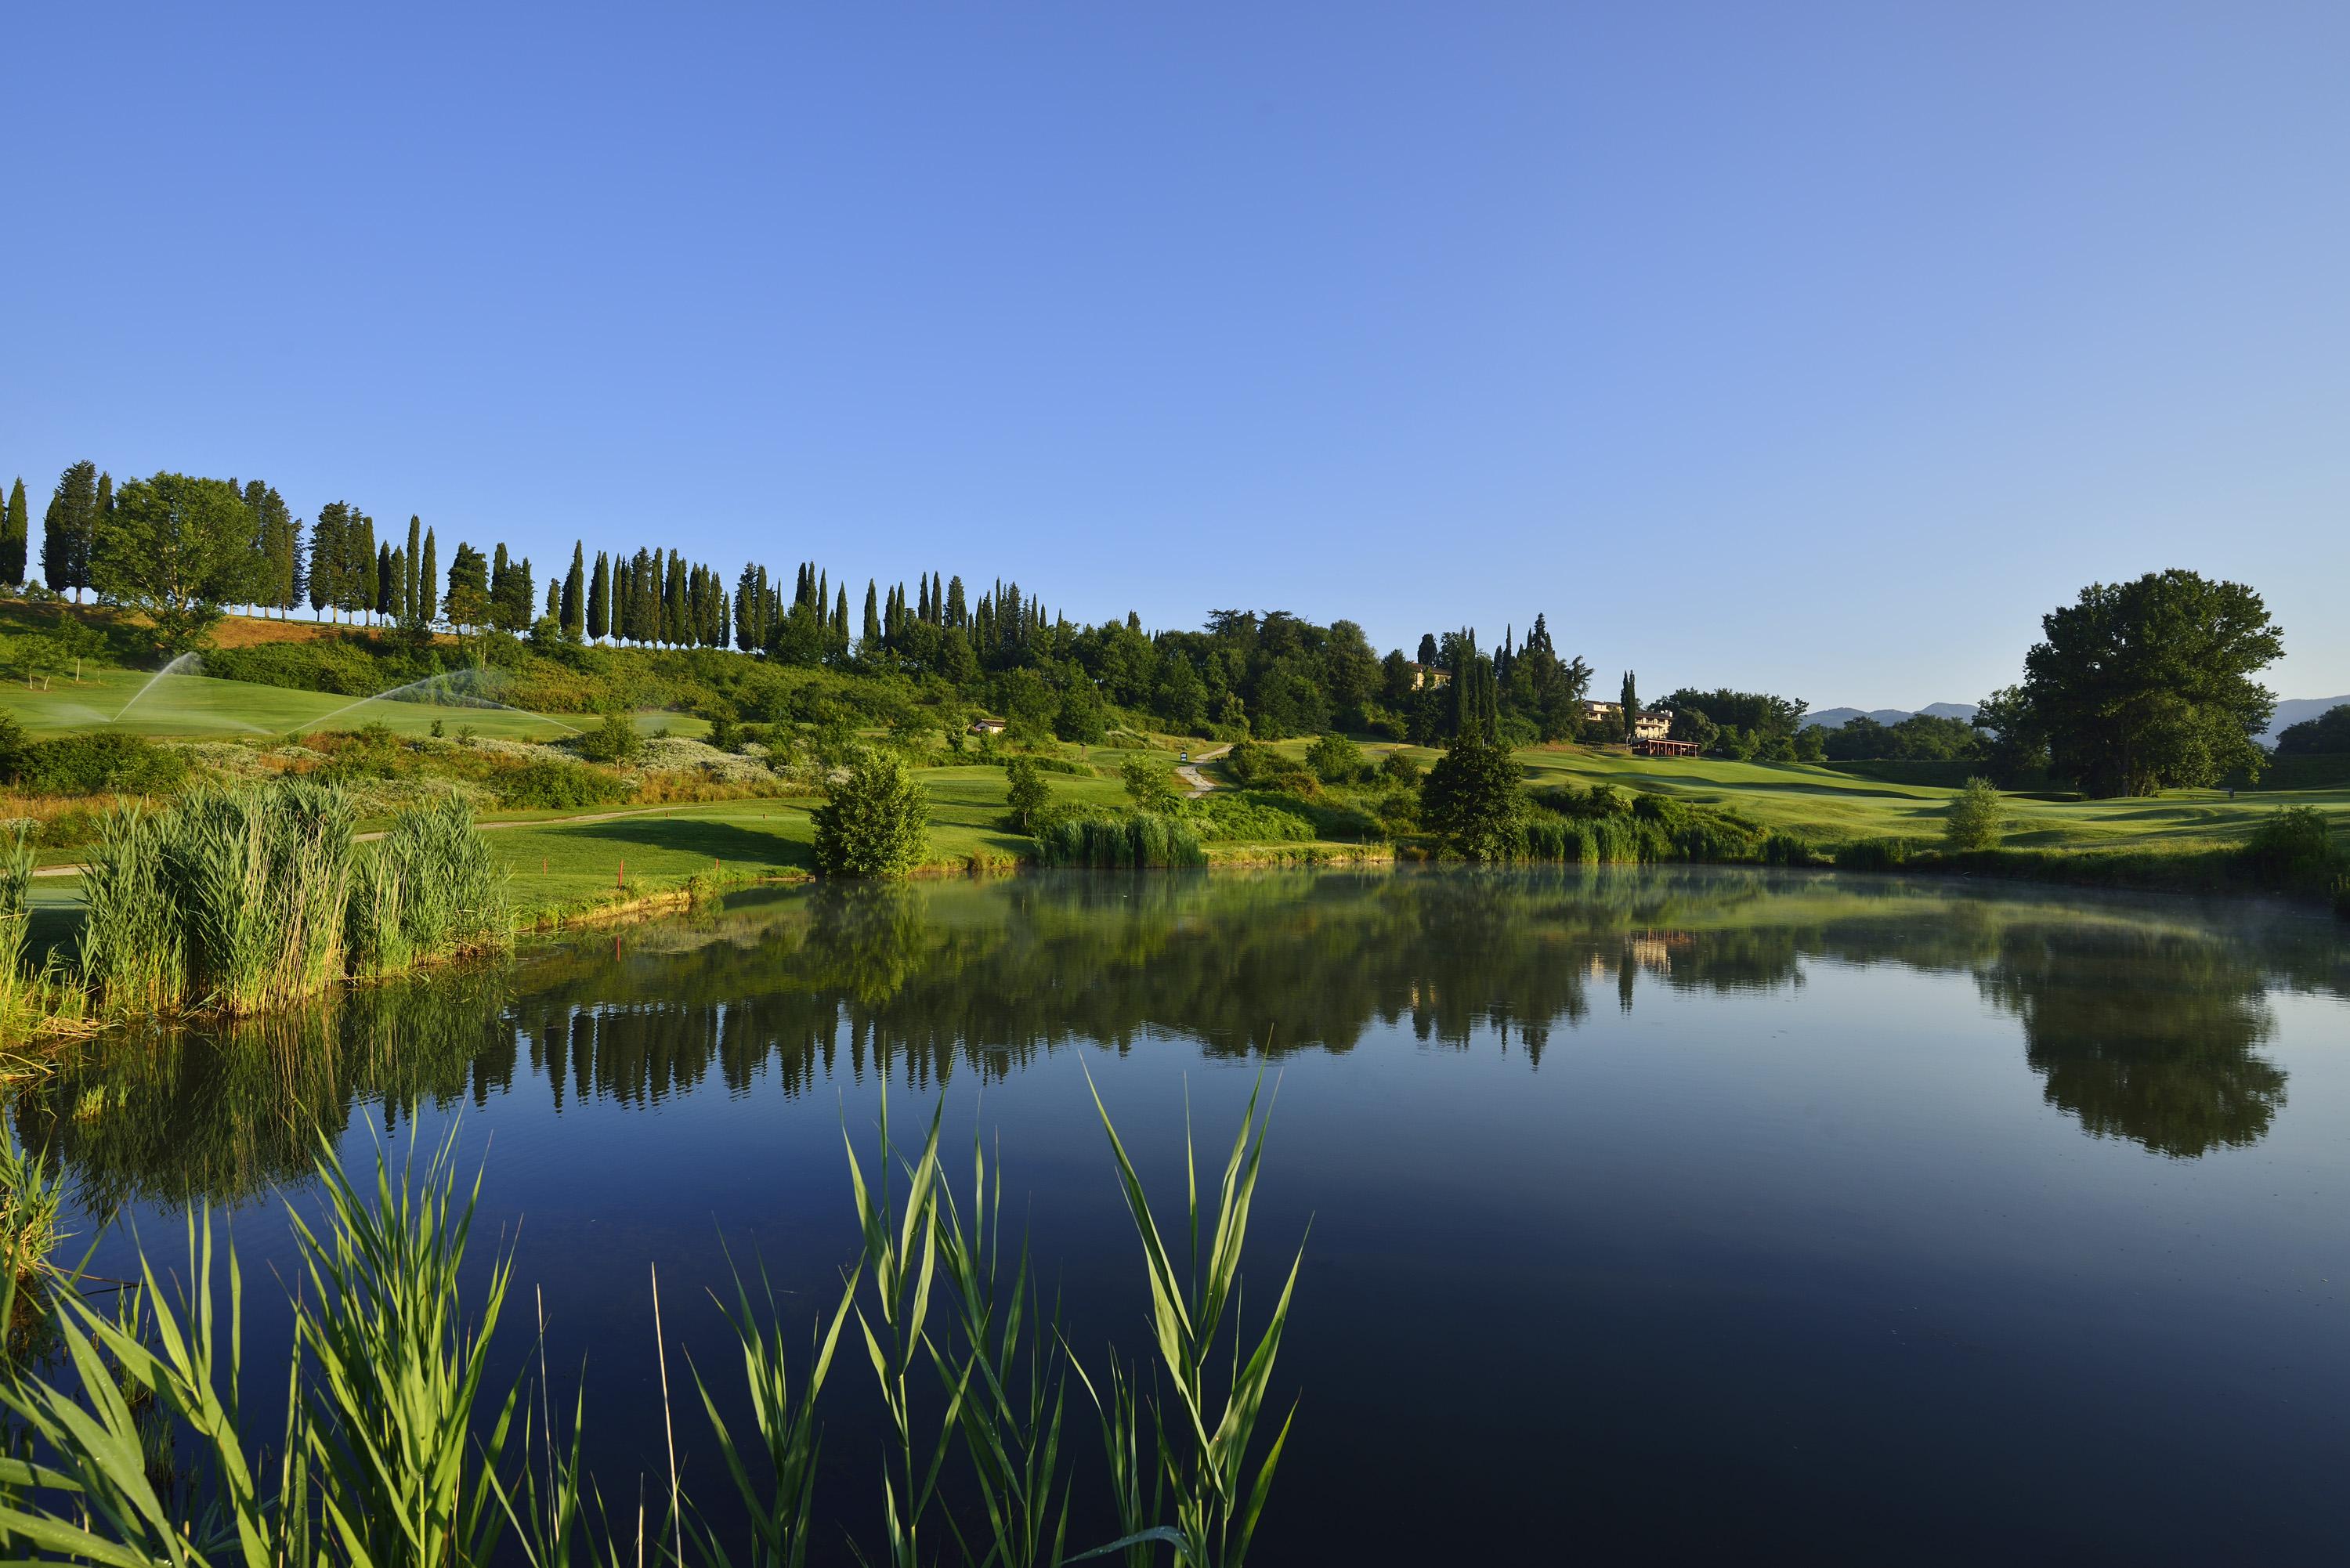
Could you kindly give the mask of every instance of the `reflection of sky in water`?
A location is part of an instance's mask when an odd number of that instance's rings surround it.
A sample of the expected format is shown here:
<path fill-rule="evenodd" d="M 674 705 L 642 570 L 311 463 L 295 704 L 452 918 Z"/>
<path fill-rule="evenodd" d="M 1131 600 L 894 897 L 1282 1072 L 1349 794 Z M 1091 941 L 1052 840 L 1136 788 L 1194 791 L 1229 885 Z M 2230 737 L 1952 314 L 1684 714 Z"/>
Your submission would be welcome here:
<path fill-rule="evenodd" d="M 877 1100 L 872 1034 L 892 1042 L 899 1118 L 924 1116 L 945 1074 L 951 1169 L 964 1171 L 974 1129 L 1002 1141 L 1015 1220 L 1030 1227 L 1080 1349 L 1143 1349 L 1138 1269 L 1081 1072 L 1089 1068 L 1138 1157 L 1174 1203 L 1186 1094 L 1206 1145 L 1222 1147 L 1256 1072 L 1239 1038 L 1275 1025 L 1279 1096 L 1253 1245 L 1262 1290 L 1313 1224 L 1281 1386 L 1305 1397 L 1263 1539 L 1265 1561 L 1522 1561 L 1537 1537 L 1607 1558 L 1742 1554 L 1780 1535 L 1832 1558 L 1975 1560 L 1993 1553 L 2148 1560 L 2310 1559 L 2340 1531 L 2332 1491 L 2350 1448 L 2350 1035 L 2342 933 L 2323 922 L 2064 896 L 1673 874 L 1580 882 L 1400 877 L 961 884 L 836 907 L 797 894 L 695 928 L 641 928 L 532 957 L 502 981 L 452 979 L 346 1012 L 274 1070 L 313 1099 L 439 1091 L 421 1127 L 487 1152 L 485 1231 L 521 1225 L 517 1278 L 546 1291 L 556 1363 L 588 1358 L 592 1443 L 609 1493 L 659 1458 L 645 1266 L 658 1261 L 674 1332 L 712 1367 L 727 1354 L 699 1291 L 724 1277 L 721 1239 L 812 1302 L 854 1246 L 840 1127 L 867 1143 Z M 96 1116 L 46 1121 L 76 1162 L 132 1186 L 168 1187 L 242 1115 L 250 1171 L 298 1158 L 303 1129 L 265 1094 L 106 1089 L 99 1075 L 50 1091 L 122 1096 Z M 825 1488 L 868 1542 L 874 1430 L 860 1365 L 836 1383 Z M 282 1221 L 262 1204 L 237 1217 L 251 1280 L 285 1262 Z M 362 1158 L 384 1121 L 363 1103 L 342 1138 Z M 263 1303 L 250 1328 L 257 1348 L 283 1329 Z M 145 1130 L 109 1144 L 110 1114 Z"/>

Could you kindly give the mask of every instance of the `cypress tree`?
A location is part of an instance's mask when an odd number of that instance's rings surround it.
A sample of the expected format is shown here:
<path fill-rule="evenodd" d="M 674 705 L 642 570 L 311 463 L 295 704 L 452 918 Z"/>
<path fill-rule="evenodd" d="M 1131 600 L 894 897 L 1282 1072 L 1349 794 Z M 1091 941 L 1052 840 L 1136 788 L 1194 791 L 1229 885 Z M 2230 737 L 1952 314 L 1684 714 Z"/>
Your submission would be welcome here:
<path fill-rule="evenodd" d="M 0 584 L 19 585 L 25 581 L 27 555 L 29 522 L 24 483 L 20 475 L 15 481 L 8 496 L 5 515 L 0 517 Z"/>
<path fill-rule="evenodd" d="M 586 624 L 586 580 L 584 542 L 575 541 L 574 556 L 564 582 L 559 617 L 564 631 L 575 640 L 584 638 Z"/>
<path fill-rule="evenodd" d="M 389 617 L 395 608 L 395 570 L 391 548 L 388 543 L 379 544 L 374 573 L 375 586 L 372 607 L 379 618 Z"/>
<path fill-rule="evenodd" d="M 355 508 L 351 512 L 338 582 L 339 607 L 356 617 L 373 604 L 376 585 L 373 568 L 377 555 L 371 517 Z"/>
<path fill-rule="evenodd" d="M 587 592 L 585 631 L 590 640 L 600 641 L 608 635 L 611 622 L 611 576 L 608 558 L 606 552 L 599 550 Z"/>
<path fill-rule="evenodd" d="M 109 472 L 101 471 L 99 477 L 92 538 L 94 554 L 95 539 L 115 512 L 113 486 Z M 81 602 L 83 589 L 89 587 L 90 559 L 86 557 L 81 564 L 81 580 L 76 585 L 76 602 Z M 283 504 L 280 500 L 277 504 L 282 508 Z M 270 493 L 275 500 L 275 491 Z"/>
<path fill-rule="evenodd" d="M 878 607 L 878 596 L 875 582 L 869 578 L 864 602 L 861 642 L 865 652 L 878 652 L 882 646 L 883 629 Z"/>
<path fill-rule="evenodd" d="M 487 595 L 489 603 L 488 620 L 494 626 L 508 629 L 508 607 L 513 587 L 512 563 L 507 547 L 502 541 L 494 545 L 489 575 Z"/>
<path fill-rule="evenodd" d="M 670 642 L 677 647 L 690 645 L 691 639 L 687 607 L 685 571 L 678 552 L 673 549 L 669 552 L 665 587 L 664 618 Z"/>
<path fill-rule="evenodd" d="M 439 582 L 436 543 L 432 530 L 428 527 L 424 533 L 421 555 L 418 569 L 418 596 L 414 605 L 414 612 L 420 626 L 428 627 L 436 619 L 439 597 Z"/>
<path fill-rule="evenodd" d="M 421 575 L 421 517 L 411 514 L 405 548 L 405 559 L 402 589 L 402 620 L 415 619 L 421 600 L 419 590 L 419 581 Z"/>
<path fill-rule="evenodd" d="M 1620 694 L 1620 713 L 1622 738 L 1628 742 L 1636 739 L 1635 720 L 1639 711 L 1634 674 L 1627 670 L 1623 677 Z"/>
<path fill-rule="evenodd" d="M 950 580 L 947 588 L 947 624 L 959 628 L 967 628 L 969 615 L 962 579 L 958 576 Z"/>
<path fill-rule="evenodd" d="M 315 616 L 336 605 L 338 597 L 338 578 L 349 509 L 347 503 L 338 501 L 321 506 L 312 530 L 308 580 L 308 598 Z"/>
<path fill-rule="evenodd" d="M 44 579 L 51 591 L 60 593 L 86 583 L 97 512 L 97 470 L 93 462 L 82 459 L 63 471 L 45 514 L 41 564 Z"/>

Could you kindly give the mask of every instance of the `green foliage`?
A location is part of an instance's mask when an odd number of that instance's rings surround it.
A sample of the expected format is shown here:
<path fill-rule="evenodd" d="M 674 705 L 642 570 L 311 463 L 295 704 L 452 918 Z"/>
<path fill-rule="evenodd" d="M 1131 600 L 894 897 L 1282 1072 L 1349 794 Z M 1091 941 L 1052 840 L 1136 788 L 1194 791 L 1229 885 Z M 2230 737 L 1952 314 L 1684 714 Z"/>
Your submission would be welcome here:
<path fill-rule="evenodd" d="M 403 811 L 356 867 L 347 919 L 347 943 L 354 973 L 390 974 L 431 959 L 504 948 L 512 939 L 512 921 L 505 881 L 464 800 L 453 794 Z"/>
<path fill-rule="evenodd" d="M 1259 1085 L 1249 1102 L 1222 1177 L 1202 1255 L 1202 1214 L 1196 1182 L 1188 1187 L 1184 1234 L 1190 1238 L 1189 1267 L 1180 1272 L 1150 1208 L 1143 1183 L 1096 1090 L 1095 1097 L 1143 1253 L 1151 1298 L 1155 1345 L 1177 1419 L 1158 1422 L 1159 1465 L 1176 1522 L 1134 1532 L 1113 1547 L 1151 1539 L 1173 1546 L 1178 1561 L 1197 1568 L 1243 1568 L 1296 1410 L 1294 1405 L 1251 1467 L 1251 1459 L 1303 1259 L 1302 1243 L 1253 1349 L 1241 1321 L 1240 1264 L 1270 1119 L 1257 1121 Z M 1105 1419 L 1105 1441 L 1115 1468 L 1118 1454 L 1137 1449 L 1136 1432 L 1109 1423 L 1131 1420 L 1131 1407 L 1114 1418 L 1119 1401 L 1107 1400 L 1086 1380 Z M 1230 1362 L 1219 1398 L 1212 1366 L 1221 1355 Z M 1186 1171 L 1197 1168 L 1187 1132 Z"/>
<path fill-rule="evenodd" d="M 1190 815 L 1205 834 L 1218 839 L 1238 842 L 1306 842 L 1317 837 L 1316 824 L 1299 803 L 1287 796 L 1253 792 L 1215 791 L 1191 803 Z"/>
<path fill-rule="evenodd" d="M 1180 810 L 1184 797 L 1170 769 L 1148 757 L 1135 754 L 1125 759 L 1120 770 L 1124 788 L 1139 811 L 1161 815 L 1170 815 Z"/>
<path fill-rule="evenodd" d="M 530 762 L 518 770 L 499 775 L 498 787 L 504 804 L 515 809 L 554 809 L 578 808 L 608 804 L 628 798 L 628 789 L 609 774 L 577 763 L 548 759 Z"/>
<path fill-rule="evenodd" d="M 255 586 L 260 561 L 253 547 L 253 519 L 241 493 L 228 483 L 160 471 L 149 479 L 130 481 L 119 491 L 114 510 L 97 521 L 90 578 L 105 602 L 140 611 L 153 623 L 156 646 L 167 657 L 198 647 L 228 603 L 244 599 Z"/>
<path fill-rule="evenodd" d="M 1391 751 L 1382 759 L 1378 768 L 1379 776 L 1393 784 L 1415 788 L 1424 772 L 1417 759 L 1403 751 Z"/>
<path fill-rule="evenodd" d="M 1137 811 L 1118 819 L 1069 816 L 1043 826 L 1035 835 L 1038 862 L 1048 867 L 1086 867 L 1114 869 L 1195 867 L 1206 865 L 1206 855 L 1193 828 L 1180 820 L 1147 811 Z"/>
<path fill-rule="evenodd" d="M 1742 692 L 1723 689 L 1709 691 L 1685 688 L 1672 692 L 1660 705 L 1676 715 L 1675 738 L 1700 739 L 1693 728 L 1685 732 L 1679 721 L 1683 713 L 1699 715 L 1721 731 L 1735 728 L 1757 739 L 1752 743 L 1759 750 L 1767 750 L 1770 742 L 1783 738 L 1792 742 L 1806 706 L 1803 701 L 1778 697 L 1768 693 Z"/>
<path fill-rule="evenodd" d="M 598 724 L 579 736 L 576 743 L 579 754 L 588 761 L 610 764 L 632 761 L 642 753 L 644 741 L 629 715 L 624 711 L 615 710 L 606 713 Z"/>
<path fill-rule="evenodd" d="M 85 857 L 83 884 L 85 916 L 78 938 L 78 967 L 94 996 L 109 1010 L 147 1013 L 177 1006 L 184 992 L 181 931 L 166 861 L 166 816 L 128 805 L 106 815 L 95 847 Z"/>
<path fill-rule="evenodd" d="M 1226 772 L 1244 788 L 1312 794 L 1316 784 L 1305 765 L 1273 746 L 1247 740 L 1234 743 L 1222 760 Z"/>
<path fill-rule="evenodd" d="M 2274 696 L 2252 679 L 2282 653 L 2282 637 L 2257 593 L 2241 584 L 2209 581 L 2194 572 L 2170 569 L 2120 585 L 2094 584 L 2082 590 L 2075 604 L 2053 610 L 2043 619 L 2045 639 L 2027 651 L 2023 683 L 1997 707 L 2000 726 L 2048 747 L 2053 772 L 2094 797 L 2149 794 L 2168 787 L 2205 786 L 2240 767 L 2255 777 L 2265 758 L 2255 741 L 2273 712 Z"/>
<path fill-rule="evenodd" d="M 2289 726 L 2280 733 L 2275 750 L 2279 757 L 2303 755 L 2336 755 L 2350 753 L 2350 704 L 2339 704 L 2318 716 Z"/>
<path fill-rule="evenodd" d="M 1030 831 L 1039 813 L 1050 799 L 1050 791 L 1035 761 L 1027 756 L 1014 756 L 1005 763 L 1007 801 L 1014 825 L 1021 831 Z"/>
<path fill-rule="evenodd" d="M 165 819 L 164 855 L 169 905 L 177 918 L 184 972 L 181 995 L 231 1013 L 253 1012 L 314 993 L 342 974 L 345 909 L 354 857 L 355 821 L 348 798 L 334 787 L 293 780 L 270 789 L 203 790 L 183 800 Z"/>
<path fill-rule="evenodd" d="M 2299 805 L 2279 809 L 2260 823 L 2242 851 L 2243 860 L 2263 885 L 2287 890 L 2326 891 L 2345 861 L 2323 815 L 2311 806 Z"/>
<path fill-rule="evenodd" d="M 927 855 L 928 799 L 905 759 L 892 753 L 867 752 L 849 765 L 845 777 L 835 784 L 826 803 L 814 811 L 816 866 L 822 875 L 894 878 L 909 874 Z"/>
<path fill-rule="evenodd" d="M 1969 779 L 1954 799 L 1945 817 L 1944 841 L 1947 847 L 1955 851 L 1972 851 L 1995 847 L 2002 835 L 2002 804 L 1999 790 L 1990 780 L 1977 777 Z"/>
<path fill-rule="evenodd" d="M 1838 870 L 1884 872 L 1900 869 L 1915 857 L 1917 849 L 1909 841 L 1900 838 L 1866 838 L 1854 840 L 1838 846 L 1833 857 L 1833 864 Z"/>
<path fill-rule="evenodd" d="M 1920 713 L 1888 727 L 1865 715 L 1856 716 L 1824 736 L 1825 757 L 1831 761 L 1973 759 L 1985 754 L 1982 739 L 1970 722 Z M 1800 732 L 1804 738 L 1818 734 L 1822 728 L 1815 725 Z"/>
<path fill-rule="evenodd" d="M 1337 785 L 1357 783 L 1367 776 L 1370 771 L 1361 748 L 1351 740 L 1335 733 L 1325 733 L 1307 749 L 1305 764 L 1325 785 Z"/>
<path fill-rule="evenodd" d="M 17 742 L 12 751 L 7 735 L 0 732 L 0 778 L 30 794 L 73 796 L 102 794 L 166 795 L 180 790 L 190 775 L 185 753 L 125 731 L 104 729 L 75 732 L 35 742 Z"/>
<path fill-rule="evenodd" d="M 1524 805 L 1519 767 L 1506 750 L 1463 736 L 1435 763 L 1420 786 L 1422 826 L 1440 837 L 1448 851 L 1472 861 L 1508 861 L 1520 854 Z"/>

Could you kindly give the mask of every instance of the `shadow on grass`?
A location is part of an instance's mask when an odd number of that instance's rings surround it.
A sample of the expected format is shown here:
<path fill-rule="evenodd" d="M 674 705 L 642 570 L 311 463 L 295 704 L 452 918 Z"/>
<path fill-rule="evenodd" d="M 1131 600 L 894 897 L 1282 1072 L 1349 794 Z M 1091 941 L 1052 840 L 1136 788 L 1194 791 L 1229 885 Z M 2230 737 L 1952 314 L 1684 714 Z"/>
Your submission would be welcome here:
<path fill-rule="evenodd" d="M 806 868 L 812 866 L 812 846 L 777 834 L 750 829 L 726 823 L 687 819 L 623 819 L 567 828 L 562 836 L 573 839 L 595 839 L 711 858 L 731 863 Z"/>

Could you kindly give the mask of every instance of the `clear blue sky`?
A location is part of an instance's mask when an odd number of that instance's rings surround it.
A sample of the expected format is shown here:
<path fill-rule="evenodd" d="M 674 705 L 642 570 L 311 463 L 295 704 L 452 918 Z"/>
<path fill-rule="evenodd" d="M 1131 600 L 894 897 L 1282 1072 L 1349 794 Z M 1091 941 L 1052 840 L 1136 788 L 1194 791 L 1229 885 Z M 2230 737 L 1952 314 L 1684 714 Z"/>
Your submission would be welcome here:
<path fill-rule="evenodd" d="M 666 544 L 725 567 L 818 557 L 837 576 L 1012 576 L 1070 615 L 1191 626 L 1220 606 L 1358 618 L 1382 649 L 1465 622 L 1491 638 L 1546 610 L 1562 646 L 1658 693 L 1684 681 L 1769 688 L 1828 707 L 1970 700 L 2012 677 L 2041 613 L 2086 583 L 2179 564 L 2256 584 L 2286 630 L 2285 696 L 2350 690 L 2350 5 L 1234 5 L 11 7 L 0 99 L 8 238 L 0 267 L 0 475 L 26 475 L 36 515 L 67 462 L 267 478 L 304 516 L 339 496 L 390 522 L 421 513 L 442 540 L 506 538 L 544 566 L 570 548 Z"/>

